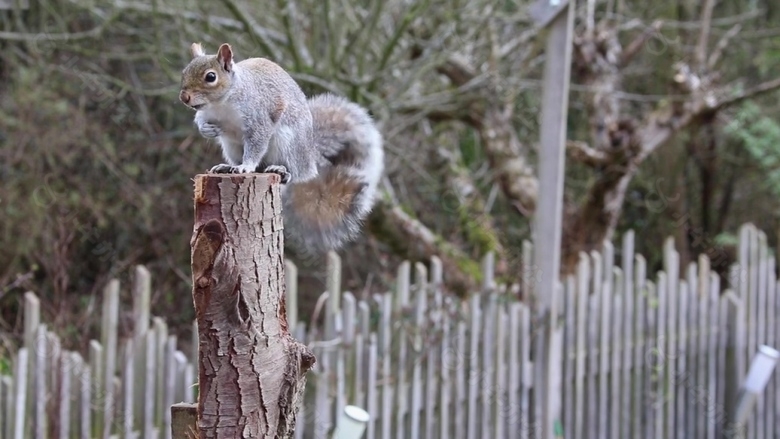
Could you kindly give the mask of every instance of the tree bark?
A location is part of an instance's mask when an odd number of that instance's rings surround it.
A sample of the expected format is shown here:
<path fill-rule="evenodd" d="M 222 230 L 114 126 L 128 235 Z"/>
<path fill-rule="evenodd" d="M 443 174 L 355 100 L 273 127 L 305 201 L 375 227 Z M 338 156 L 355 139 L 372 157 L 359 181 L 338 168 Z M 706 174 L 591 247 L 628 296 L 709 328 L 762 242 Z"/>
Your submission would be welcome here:
<path fill-rule="evenodd" d="M 480 264 L 428 228 L 416 218 L 403 210 L 400 206 L 384 200 L 380 200 L 369 218 L 368 229 L 383 242 L 391 246 L 394 253 L 408 259 L 428 260 L 434 255 L 440 258 L 444 268 L 444 285 L 449 291 L 458 296 L 464 297 L 478 290 L 478 286 L 482 279 Z"/>
<path fill-rule="evenodd" d="M 283 229 L 278 176 L 269 174 L 233 175 L 208 174 L 195 176 L 195 224 L 191 242 L 193 291 L 199 337 L 199 371 L 198 426 L 200 438 L 291 438 L 294 431 L 297 411 L 305 385 L 305 373 L 314 365 L 315 357 L 307 347 L 294 340 L 288 331 L 284 297 L 285 284 L 283 246 Z"/>

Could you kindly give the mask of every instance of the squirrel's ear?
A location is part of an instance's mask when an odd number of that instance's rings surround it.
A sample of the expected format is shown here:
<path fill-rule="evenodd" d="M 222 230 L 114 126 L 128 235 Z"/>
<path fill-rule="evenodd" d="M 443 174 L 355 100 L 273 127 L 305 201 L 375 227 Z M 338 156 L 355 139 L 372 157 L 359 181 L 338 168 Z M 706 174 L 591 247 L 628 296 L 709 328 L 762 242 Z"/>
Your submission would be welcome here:
<path fill-rule="evenodd" d="M 205 55 L 205 53 L 200 43 L 193 43 L 191 46 L 190 51 L 193 58 Z"/>
<path fill-rule="evenodd" d="M 230 45 L 225 43 L 219 47 L 218 54 L 218 60 L 220 64 L 225 71 L 231 71 L 233 67 L 233 54 L 232 49 Z"/>

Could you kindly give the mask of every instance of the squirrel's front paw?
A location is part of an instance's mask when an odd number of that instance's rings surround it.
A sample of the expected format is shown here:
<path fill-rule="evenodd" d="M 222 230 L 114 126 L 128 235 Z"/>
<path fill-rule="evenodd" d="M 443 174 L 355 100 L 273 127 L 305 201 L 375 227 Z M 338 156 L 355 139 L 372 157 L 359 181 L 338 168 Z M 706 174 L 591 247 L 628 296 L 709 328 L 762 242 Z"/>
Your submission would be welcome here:
<path fill-rule="evenodd" d="M 234 166 L 227 164 L 221 164 L 213 166 L 211 169 L 210 167 L 209 173 L 225 174 L 226 173 L 233 173 Z"/>
<path fill-rule="evenodd" d="M 272 173 L 280 175 L 282 184 L 287 184 L 291 178 L 291 174 L 287 170 L 285 166 L 277 165 L 273 165 L 266 167 L 263 171 L 263 173 Z"/>
<path fill-rule="evenodd" d="M 222 133 L 222 129 L 218 125 L 208 122 L 204 122 L 198 125 L 198 129 L 201 135 L 207 138 L 214 138 L 219 137 Z"/>
<path fill-rule="evenodd" d="M 254 166 L 240 165 L 236 165 L 220 164 L 212 167 L 209 172 L 212 173 L 221 173 L 240 174 L 251 173 L 256 172 Z"/>

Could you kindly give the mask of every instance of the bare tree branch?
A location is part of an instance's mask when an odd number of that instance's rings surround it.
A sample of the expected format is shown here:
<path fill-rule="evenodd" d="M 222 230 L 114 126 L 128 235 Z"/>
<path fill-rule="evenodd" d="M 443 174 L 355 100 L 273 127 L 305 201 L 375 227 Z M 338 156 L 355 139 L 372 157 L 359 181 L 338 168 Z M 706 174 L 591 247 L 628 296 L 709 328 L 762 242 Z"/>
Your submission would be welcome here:
<path fill-rule="evenodd" d="M 711 26 L 730 26 L 747 21 L 765 16 L 767 10 L 762 8 L 758 8 L 745 13 L 732 16 L 718 18 L 711 21 Z M 664 20 L 663 28 L 690 30 L 699 30 L 702 26 L 701 20 L 691 21 Z M 611 20 L 626 21 L 629 17 L 621 14 L 607 13 L 604 17 Z"/>
<path fill-rule="evenodd" d="M 587 0 L 586 7 L 586 28 L 585 32 L 587 36 L 592 36 L 595 28 L 595 8 L 596 0 Z"/>
<path fill-rule="evenodd" d="M 459 249 L 453 246 L 403 209 L 400 205 L 382 199 L 377 205 L 370 217 L 370 222 L 369 226 L 373 236 L 391 247 L 396 254 L 410 259 L 429 260 L 432 255 L 439 257 L 443 265 L 445 276 L 444 282 L 448 289 L 457 294 L 462 296 L 473 292 L 480 281 L 480 274 L 479 265 Z"/>
<path fill-rule="evenodd" d="M 310 67 L 312 63 L 312 59 L 305 46 L 300 41 L 299 37 L 301 33 L 297 27 L 296 12 L 294 2 L 282 0 L 277 0 L 277 8 L 282 11 L 281 16 L 281 20 L 289 43 L 286 46 L 291 54 L 293 59 L 295 70 L 299 71 L 303 70 L 304 66 Z"/>
<path fill-rule="evenodd" d="M 621 55 L 620 66 L 626 66 L 633 58 L 645 45 L 651 38 L 657 34 L 664 23 L 660 20 L 656 20 L 653 24 L 633 40 L 623 51 Z"/>
<path fill-rule="evenodd" d="M 258 44 L 260 44 L 265 52 L 269 54 L 275 59 L 282 59 L 281 55 L 274 44 L 270 40 L 267 34 L 246 11 L 233 0 L 222 0 L 223 3 L 240 22 L 244 25 L 244 29 L 251 33 L 256 39 Z"/>
<path fill-rule="evenodd" d="M 454 86 L 459 87 L 467 83 L 476 77 L 476 71 L 465 59 L 456 56 L 452 56 L 442 65 L 437 70 L 438 72 L 446 76 Z"/>
<path fill-rule="evenodd" d="M 535 209 L 538 192 L 538 183 L 533 170 L 522 151 L 525 149 L 519 140 L 512 124 L 512 104 L 502 104 L 493 94 L 488 93 L 487 103 L 483 104 L 487 107 L 483 112 L 472 110 L 464 120 L 479 130 L 483 148 L 503 192 L 513 205 L 525 216 L 532 214 Z M 464 60 L 452 57 L 437 70 L 447 77 L 455 86 L 464 85 L 475 78 L 475 70 Z"/>
<path fill-rule="evenodd" d="M 512 104 L 507 104 L 499 109 L 495 104 L 486 110 L 479 127 L 483 150 L 487 155 L 492 168 L 504 194 L 523 216 L 529 216 L 535 211 L 538 194 L 538 181 L 533 168 L 526 159 L 525 147 L 519 140 L 512 122 Z"/>
<path fill-rule="evenodd" d="M 740 103 L 745 100 L 757 97 L 764 94 L 776 91 L 776 90 L 780 89 L 780 77 L 767 81 L 766 81 L 756 86 L 746 89 L 739 93 L 719 99 L 714 105 L 712 105 L 706 110 L 715 111 Z M 732 89 L 737 87 L 726 87 L 727 90 Z M 720 93 L 724 95 L 729 93 L 725 91 Z"/>
<path fill-rule="evenodd" d="M 212 16 L 206 16 L 194 12 L 171 9 L 156 5 L 119 0 L 115 0 L 113 6 L 121 10 L 129 10 L 143 12 L 152 12 L 170 17 L 180 17 L 195 21 L 206 22 L 212 25 L 230 29 L 241 30 L 245 29 L 246 23 L 236 20 L 224 17 Z M 282 33 L 260 26 L 254 23 L 253 28 L 249 31 L 256 35 L 262 35 L 265 40 L 274 42 L 280 45 L 287 44 L 287 39 Z"/>
<path fill-rule="evenodd" d="M 601 150 L 597 150 L 592 148 L 585 142 L 573 140 L 567 140 L 566 146 L 573 159 L 592 167 L 604 166 L 610 159 L 609 155 L 605 152 Z"/>
<path fill-rule="evenodd" d="M 707 49 L 712 23 L 712 14 L 716 0 L 705 0 L 702 11 L 701 26 L 696 52 L 696 62 L 699 67 L 703 67 L 706 61 L 707 53 Z"/>
<path fill-rule="evenodd" d="M 716 66 L 719 60 L 731 39 L 735 37 L 742 29 L 742 24 L 737 24 L 730 29 L 720 40 L 712 52 L 707 63 L 707 68 L 711 70 Z"/>
<path fill-rule="evenodd" d="M 532 28 L 522 33 L 508 42 L 502 45 L 498 51 L 499 58 L 504 58 L 512 52 L 517 48 L 521 46 L 526 44 L 538 35 L 541 29 L 542 28 Z"/>

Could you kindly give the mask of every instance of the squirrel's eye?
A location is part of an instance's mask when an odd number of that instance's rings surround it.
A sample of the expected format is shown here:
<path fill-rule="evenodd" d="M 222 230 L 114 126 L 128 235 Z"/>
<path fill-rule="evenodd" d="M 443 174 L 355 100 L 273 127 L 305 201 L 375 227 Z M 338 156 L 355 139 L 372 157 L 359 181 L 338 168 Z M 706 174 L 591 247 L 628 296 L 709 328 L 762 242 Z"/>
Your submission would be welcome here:
<path fill-rule="evenodd" d="M 210 82 L 209 83 L 216 81 L 216 74 L 213 72 L 208 72 L 205 77 L 206 82 Z"/>

